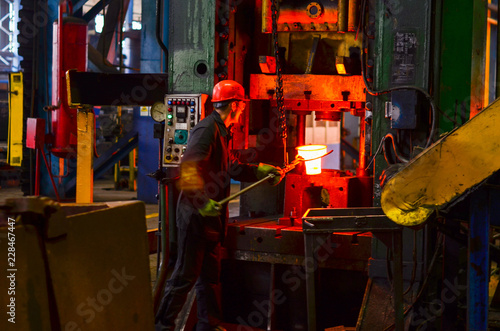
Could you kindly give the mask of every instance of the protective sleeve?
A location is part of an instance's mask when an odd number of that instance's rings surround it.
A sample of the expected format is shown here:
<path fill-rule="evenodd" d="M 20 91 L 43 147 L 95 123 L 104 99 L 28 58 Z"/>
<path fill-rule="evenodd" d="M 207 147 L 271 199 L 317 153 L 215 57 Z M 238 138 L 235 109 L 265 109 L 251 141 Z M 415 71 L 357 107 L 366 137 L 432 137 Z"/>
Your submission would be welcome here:
<path fill-rule="evenodd" d="M 244 163 L 240 163 L 237 158 L 232 155 L 230 156 L 231 160 L 229 170 L 229 174 L 232 179 L 243 182 L 254 182 L 258 180 L 256 175 L 257 165 L 250 164 Z"/>

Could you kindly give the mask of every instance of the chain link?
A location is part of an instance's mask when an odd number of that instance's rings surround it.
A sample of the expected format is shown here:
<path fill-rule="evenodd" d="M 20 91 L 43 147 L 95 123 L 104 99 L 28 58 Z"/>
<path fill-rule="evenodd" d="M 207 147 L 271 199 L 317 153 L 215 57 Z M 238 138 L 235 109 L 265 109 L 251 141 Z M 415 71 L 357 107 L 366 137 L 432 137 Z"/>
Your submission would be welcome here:
<path fill-rule="evenodd" d="M 286 117 L 284 105 L 283 88 L 283 81 L 281 65 L 280 60 L 277 30 L 277 26 L 278 8 L 276 4 L 277 0 L 272 0 L 271 10 L 272 12 L 272 33 L 274 45 L 275 54 L 276 62 L 276 72 L 277 76 L 276 83 L 276 90 L 275 88 L 277 107 L 279 119 L 279 130 L 280 136 L 286 144 L 287 132 Z"/>

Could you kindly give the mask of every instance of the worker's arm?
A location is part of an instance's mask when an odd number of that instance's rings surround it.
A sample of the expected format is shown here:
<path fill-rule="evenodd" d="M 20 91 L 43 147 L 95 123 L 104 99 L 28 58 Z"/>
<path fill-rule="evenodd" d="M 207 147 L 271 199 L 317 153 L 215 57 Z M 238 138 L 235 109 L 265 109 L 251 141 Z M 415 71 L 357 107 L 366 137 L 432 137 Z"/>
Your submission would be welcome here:
<path fill-rule="evenodd" d="M 203 165 L 208 159 L 210 155 L 214 139 L 214 135 L 211 127 L 199 127 L 191 132 L 186 153 L 184 155 L 180 167 L 180 176 L 178 188 L 183 191 L 185 197 L 189 199 L 195 208 L 199 210 L 203 208 L 211 201 L 205 191 L 205 181 L 202 173 L 203 169 Z"/>
<path fill-rule="evenodd" d="M 270 181 L 271 186 L 277 185 L 281 181 L 282 177 L 282 172 L 280 168 L 264 163 L 260 163 L 257 165 L 242 163 L 240 163 L 234 156 L 231 160 L 231 166 L 230 164 L 229 174 L 232 179 L 243 182 L 254 182 L 263 178 L 267 176 L 272 173 L 276 176 Z"/>

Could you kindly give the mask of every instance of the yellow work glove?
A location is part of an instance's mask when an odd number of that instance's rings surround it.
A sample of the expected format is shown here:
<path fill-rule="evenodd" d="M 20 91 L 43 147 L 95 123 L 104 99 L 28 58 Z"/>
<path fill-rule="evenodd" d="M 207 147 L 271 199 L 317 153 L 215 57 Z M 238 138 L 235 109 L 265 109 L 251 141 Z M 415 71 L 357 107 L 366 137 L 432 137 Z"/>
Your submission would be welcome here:
<path fill-rule="evenodd" d="M 267 164 L 261 163 L 260 162 L 256 171 L 256 175 L 259 180 L 263 178 L 264 178 L 270 174 L 274 174 L 276 176 L 273 178 L 269 180 L 270 184 L 274 186 L 278 184 L 281 180 L 282 176 L 282 171 L 280 168 Z"/>
<path fill-rule="evenodd" d="M 219 203 L 211 199 L 209 199 L 209 200 L 203 207 L 198 209 L 198 211 L 203 217 L 212 216 L 218 216 L 222 213 L 220 211 L 222 207 Z"/>

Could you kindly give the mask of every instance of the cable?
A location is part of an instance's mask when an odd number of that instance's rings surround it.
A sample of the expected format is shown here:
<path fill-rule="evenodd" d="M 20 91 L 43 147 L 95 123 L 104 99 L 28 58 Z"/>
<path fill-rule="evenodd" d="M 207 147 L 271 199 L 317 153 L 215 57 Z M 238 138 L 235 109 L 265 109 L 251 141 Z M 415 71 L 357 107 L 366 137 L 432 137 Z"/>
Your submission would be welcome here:
<path fill-rule="evenodd" d="M 388 133 L 383 139 L 384 143 L 385 142 L 387 138 L 391 138 L 393 147 L 394 153 L 397 159 L 404 163 L 408 163 L 409 161 L 409 160 L 399 155 L 398 150 L 396 147 L 395 143 L 395 139 L 393 135 L 394 134 Z M 395 163 L 390 163 L 387 159 L 386 149 L 385 148 L 385 144 L 383 144 L 383 150 L 385 159 L 388 164 L 393 164 Z"/>
<path fill-rule="evenodd" d="M 165 55 L 166 70 L 164 71 L 168 71 L 169 62 L 169 52 L 167 47 L 164 43 L 162 39 L 161 32 L 161 18 L 163 17 L 162 12 L 162 0 L 156 0 L 156 39 L 160 47 L 163 51 Z M 168 85 L 167 87 L 167 92 L 168 90 Z"/>
<path fill-rule="evenodd" d="M 377 149 L 375 153 L 372 157 L 369 163 L 365 169 L 367 171 L 373 162 L 375 158 L 380 152 L 380 151 L 382 148 L 385 138 L 386 137 L 382 138 Z"/>
<path fill-rule="evenodd" d="M 409 286 L 408 287 L 403 293 L 403 295 L 406 295 L 412 288 L 414 284 L 416 278 L 417 260 L 417 231 L 414 231 L 413 234 L 413 251 L 412 255 L 413 259 L 413 266 L 412 275 Z"/>
<path fill-rule="evenodd" d="M 436 248 L 428 268 L 426 276 L 418 293 L 417 296 L 412 304 L 404 311 L 403 316 L 406 317 L 410 311 L 414 308 L 415 304 L 419 301 L 421 296 L 422 296 L 424 290 L 427 286 L 428 281 L 431 273 L 434 267 L 434 265 L 437 259 L 438 254 L 441 250 L 441 247 L 444 241 L 444 235 L 441 235 L 439 239 L 438 240 L 439 243 Z M 390 330 L 395 327 L 395 322 L 384 329 L 384 331 L 386 331 Z"/>
<path fill-rule="evenodd" d="M 382 138 L 376 151 L 372 157 L 365 170 L 368 170 L 375 158 L 380 152 L 382 149 L 384 152 L 384 156 L 386 160 L 387 163 L 390 164 L 387 159 L 385 153 L 385 148 L 384 143 L 386 139 L 390 137 L 393 141 L 393 146 L 395 154 L 398 159 L 404 163 L 410 162 L 409 161 L 409 160 L 399 155 L 394 142 L 394 138 L 392 134 L 390 133 L 388 134 Z"/>

